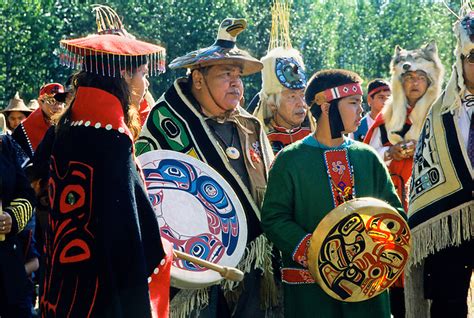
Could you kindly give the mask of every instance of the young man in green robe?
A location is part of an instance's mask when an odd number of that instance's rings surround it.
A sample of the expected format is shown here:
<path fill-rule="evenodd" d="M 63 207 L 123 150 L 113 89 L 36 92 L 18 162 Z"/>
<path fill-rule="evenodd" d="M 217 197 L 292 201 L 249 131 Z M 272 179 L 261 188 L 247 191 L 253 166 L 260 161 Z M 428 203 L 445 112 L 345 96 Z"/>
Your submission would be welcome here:
<path fill-rule="evenodd" d="M 285 148 L 277 157 L 270 172 L 268 184 L 262 212 L 262 225 L 268 237 L 282 253 L 283 262 L 282 279 L 284 283 L 285 317 L 314 318 L 352 317 L 377 318 L 390 317 L 390 308 L 388 295 L 386 291 L 371 299 L 360 302 L 346 302 L 334 299 L 324 292 L 314 280 L 307 268 L 307 252 L 311 236 L 320 221 L 338 205 L 355 197 L 371 197 L 381 199 L 402 212 L 403 210 L 385 165 L 370 147 L 362 143 L 346 138 L 343 134 L 354 132 L 360 124 L 362 99 L 361 78 L 355 73 L 343 70 L 326 70 L 314 74 L 309 83 L 305 95 L 305 99 L 317 121 L 317 128 L 315 133 Z"/>

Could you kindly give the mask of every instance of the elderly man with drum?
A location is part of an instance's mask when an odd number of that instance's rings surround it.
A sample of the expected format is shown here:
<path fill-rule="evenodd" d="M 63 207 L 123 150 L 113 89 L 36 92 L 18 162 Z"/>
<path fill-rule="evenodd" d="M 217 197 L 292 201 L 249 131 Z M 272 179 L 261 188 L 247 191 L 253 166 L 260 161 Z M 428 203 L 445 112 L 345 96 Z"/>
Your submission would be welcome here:
<path fill-rule="evenodd" d="M 171 314 L 181 317 L 200 312 L 200 317 L 265 317 L 265 311 L 276 301 L 271 261 L 271 246 L 263 235 L 260 225 L 260 208 L 267 180 L 267 172 L 273 159 L 272 150 L 261 123 L 240 106 L 244 90 L 241 77 L 259 72 L 263 64 L 236 46 L 236 37 L 247 25 L 245 20 L 227 18 L 220 25 L 216 41 L 212 46 L 192 52 L 176 59 L 168 66 L 173 69 L 188 68 L 188 76 L 177 80 L 161 97 L 151 111 L 136 144 L 138 154 L 158 149 L 170 150 L 190 155 L 212 167 L 225 179 L 235 193 L 246 217 L 246 226 L 239 222 L 243 217 L 229 217 L 232 207 L 225 211 L 216 206 L 216 198 L 220 195 L 218 182 L 196 183 L 196 189 L 192 185 L 198 174 L 187 165 L 175 164 L 158 173 L 160 178 L 166 175 L 183 185 L 183 198 L 171 200 L 165 193 L 157 193 L 157 205 L 163 206 L 162 215 L 166 218 L 163 222 L 162 234 L 176 246 L 181 247 L 185 252 L 211 260 L 219 258 L 223 250 L 227 256 L 237 256 L 236 265 L 246 274 L 243 282 L 238 286 L 227 283 L 212 287 L 209 293 L 204 288 L 210 285 L 205 283 L 197 289 L 181 289 L 171 301 Z M 192 208 L 182 208 L 185 202 L 192 201 L 194 197 L 198 203 Z M 196 211 L 204 206 L 206 210 L 201 219 L 196 219 Z M 246 252 L 237 253 L 241 238 Z M 190 227 L 183 228 L 182 224 L 194 220 Z M 173 277 L 172 284 L 178 280 L 182 282 L 182 277 Z M 238 248 L 232 248 L 233 240 Z"/>
<path fill-rule="evenodd" d="M 356 130 L 360 123 L 362 98 L 361 79 L 357 74 L 343 70 L 327 70 L 316 73 L 310 80 L 304 97 L 318 123 L 315 133 L 283 149 L 276 159 L 270 172 L 267 190 L 262 211 L 262 225 L 269 238 L 282 253 L 283 260 L 282 279 L 284 285 L 285 317 L 322 317 L 326 318 L 339 317 L 390 317 L 390 307 L 387 289 L 401 273 L 409 253 L 410 233 L 406 223 L 400 214 L 403 210 L 386 168 L 375 152 L 366 145 L 342 136 Z"/>

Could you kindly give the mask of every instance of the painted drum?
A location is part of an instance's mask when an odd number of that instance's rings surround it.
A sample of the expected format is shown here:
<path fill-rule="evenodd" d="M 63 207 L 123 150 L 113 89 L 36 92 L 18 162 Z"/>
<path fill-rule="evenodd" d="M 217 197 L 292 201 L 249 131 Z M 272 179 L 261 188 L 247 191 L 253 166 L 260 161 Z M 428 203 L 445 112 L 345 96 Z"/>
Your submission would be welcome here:
<path fill-rule="evenodd" d="M 326 293 L 335 299 L 347 302 L 357 302 L 366 300 L 376 296 L 391 286 L 402 273 L 409 256 L 411 241 L 411 234 L 408 225 L 401 215 L 392 207 L 383 201 L 372 198 L 358 198 L 346 202 L 333 209 L 318 225 L 311 238 L 308 253 L 308 267 L 315 280 Z"/>
<path fill-rule="evenodd" d="M 243 256 L 247 240 L 247 222 L 243 208 L 231 187 L 215 170 L 206 164 L 190 156 L 177 152 L 166 150 L 155 150 L 143 154 L 138 157 L 142 168 L 148 193 L 159 223 L 161 236 L 173 244 L 174 249 L 178 250 L 219 265 L 236 267 Z M 180 259 L 174 258 L 171 270 L 171 285 L 178 288 L 203 288 L 220 282 L 222 278 L 219 273 Z"/>

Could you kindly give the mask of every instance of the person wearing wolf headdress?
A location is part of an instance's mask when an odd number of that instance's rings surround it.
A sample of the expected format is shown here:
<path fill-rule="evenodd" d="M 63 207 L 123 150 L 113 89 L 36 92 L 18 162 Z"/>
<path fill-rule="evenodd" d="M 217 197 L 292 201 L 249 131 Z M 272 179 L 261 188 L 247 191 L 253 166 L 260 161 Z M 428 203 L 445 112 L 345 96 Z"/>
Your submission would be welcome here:
<path fill-rule="evenodd" d="M 45 161 L 50 159 L 48 183 L 48 194 L 50 206 L 45 237 L 45 270 L 41 296 L 41 309 L 43 317 L 168 317 L 170 269 L 172 256 L 171 246 L 161 241 L 159 226 L 136 161 L 133 142 L 138 136 L 140 127 L 138 108 L 148 87 L 147 75 L 164 71 L 164 47 L 137 40 L 125 30 L 116 12 L 107 6 L 94 5 L 98 33 L 75 39 L 61 40 L 61 63 L 72 68 L 81 68 L 71 79 L 75 89 L 74 100 L 60 118 L 53 134 L 46 136 L 39 148 L 47 141 L 51 150 L 46 151 Z"/>
<path fill-rule="evenodd" d="M 415 152 L 410 192 L 410 203 L 408 213 L 409 223 L 413 236 L 413 250 L 406 275 L 405 300 L 407 304 L 407 317 L 471 317 L 474 313 L 473 301 L 468 295 L 469 288 L 473 288 L 471 277 L 473 272 L 474 254 L 474 203 L 473 199 L 474 187 L 474 133 L 473 120 L 474 98 L 474 11 L 466 4 L 461 10 L 460 17 L 454 25 L 454 32 L 458 42 L 454 51 L 455 61 L 450 79 L 445 90 L 434 104 L 425 122 Z"/>
<path fill-rule="evenodd" d="M 274 153 L 278 153 L 285 146 L 303 138 L 314 130 L 314 121 L 304 99 L 304 91 L 307 84 L 303 60 L 300 52 L 292 47 L 289 35 L 289 24 L 290 8 L 288 3 L 282 3 L 275 1 L 272 8 L 272 27 L 268 53 L 260 60 L 263 64 L 262 77 L 262 88 L 258 95 L 259 103 L 253 114 L 263 123 Z"/>
<path fill-rule="evenodd" d="M 444 69 L 438 56 L 436 44 L 432 42 L 416 50 L 404 50 L 397 46 L 390 65 L 392 75 L 391 82 L 392 96 L 387 102 L 364 138 L 364 142 L 369 144 L 375 148 L 386 163 L 405 209 L 407 211 L 407 183 L 410 177 L 415 145 L 421 131 L 422 125 L 429 109 L 436 98 L 440 93 Z"/>
<path fill-rule="evenodd" d="M 404 50 L 397 46 L 390 65 L 392 76 L 391 82 L 392 94 L 365 137 L 364 142 L 369 144 L 377 150 L 387 165 L 397 191 L 406 212 L 408 208 L 408 188 L 412 170 L 413 156 L 417 140 L 421 131 L 423 122 L 432 104 L 440 93 L 444 69 L 438 57 L 436 45 L 433 41 L 421 48 L 414 50 Z M 392 314 L 396 317 L 404 317 L 403 276 L 392 288 L 390 294 Z"/>
<path fill-rule="evenodd" d="M 221 22 L 215 43 L 209 47 L 194 51 L 172 61 L 169 65 L 170 69 L 185 68 L 189 70 L 187 78 L 179 78 L 160 98 L 150 112 L 139 139 L 136 144 L 137 152 L 142 153 L 157 149 L 173 150 L 190 155 L 208 164 L 224 177 L 235 192 L 244 209 L 247 220 L 247 251 L 238 266 L 245 274 L 244 280 L 238 286 L 226 283 L 211 287 L 209 294 L 206 289 L 180 290 L 171 301 L 171 316 L 188 316 L 192 313 L 204 317 L 225 317 L 231 315 L 238 317 L 264 317 L 266 312 L 259 307 L 269 308 L 275 304 L 277 294 L 272 269 L 271 255 L 272 247 L 263 234 L 260 224 L 260 208 L 266 186 L 268 169 L 273 159 L 273 153 L 262 124 L 253 116 L 244 110 L 240 105 L 244 90 L 241 77 L 259 72 L 262 68 L 262 63 L 236 46 L 237 36 L 248 26 L 245 19 L 226 18 Z M 216 314 L 216 306 L 219 310 Z"/>
<path fill-rule="evenodd" d="M 386 167 L 372 148 L 363 143 L 344 137 L 343 134 L 354 132 L 360 124 L 362 96 L 361 79 L 357 74 L 344 70 L 324 70 L 312 75 L 305 93 L 305 98 L 317 123 L 316 132 L 284 148 L 277 156 L 270 172 L 268 185 L 262 210 L 262 225 L 268 237 L 282 253 L 283 262 L 282 277 L 284 289 L 284 303 L 285 317 L 311 318 L 316 317 L 332 318 L 355 317 L 390 317 L 390 309 L 388 295 L 386 291 L 368 300 L 360 302 L 346 302 L 332 298 L 318 285 L 308 269 L 308 246 L 314 231 L 323 218 L 337 206 L 355 197 L 374 197 L 388 202 L 401 213 L 403 210 Z M 336 253 L 344 254 L 345 249 L 341 247 Z M 348 285 L 354 283 L 347 274 Z M 331 275 L 337 276 L 333 270 Z"/>

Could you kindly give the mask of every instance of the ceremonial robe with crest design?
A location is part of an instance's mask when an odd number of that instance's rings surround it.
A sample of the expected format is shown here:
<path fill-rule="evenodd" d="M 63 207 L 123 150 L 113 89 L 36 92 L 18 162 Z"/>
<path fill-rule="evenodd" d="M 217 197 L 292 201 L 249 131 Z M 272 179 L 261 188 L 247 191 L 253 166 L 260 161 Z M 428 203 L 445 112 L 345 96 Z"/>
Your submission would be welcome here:
<path fill-rule="evenodd" d="M 49 193 L 51 208 L 45 242 L 46 256 L 46 266 L 43 295 L 41 306 L 43 317 L 151 317 L 152 309 L 150 295 L 155 293 L 149 287 L 156 271 L 165 255 L 156 218 L 134 159 L 132 138 L 123 120 L 123 112 L 119 100 L 107 92 L 93 88 L 80 87 L 72 106 L 71 125 L 66 131 L 57 133 L 52 149 L 49 185 Z M 169 288 L 169 281 L 162 286 L 165 291 Z"/>
<path fill-rule="evenodd" d="M 292 259 L 293 254 L 305 236 L 313 233 L 319 223 L 328 213 L 334 209 L 334 201 L 324 160 L 324 148 L 308 145 L 305 141 L 313 136 L 309 136 L 289 146 L 282 150 L 275 160 L 269 175 L 269 181 L 262 211 L 262 225 L 268 237 L 282 253 L 284 268 L 304 269 L 304 267 Z M 284 283 L 285 317 L 313 318 L 317 317 L 326 318 L 371 318 L 391 317 L 387 291 L 369 300 L 356 303 L 349 303 L 336 300 L 327 295 L 316 283 L 288 284 Z M 399 201 L 387 170 L 375 152 L 369 147 L 359 142 L 352 142 L 346 146 L 349 161 L 353 167 L 354 177 L 355 197 L 373 197 L 386 201 L 400 212 L 404 211 Z"/>

